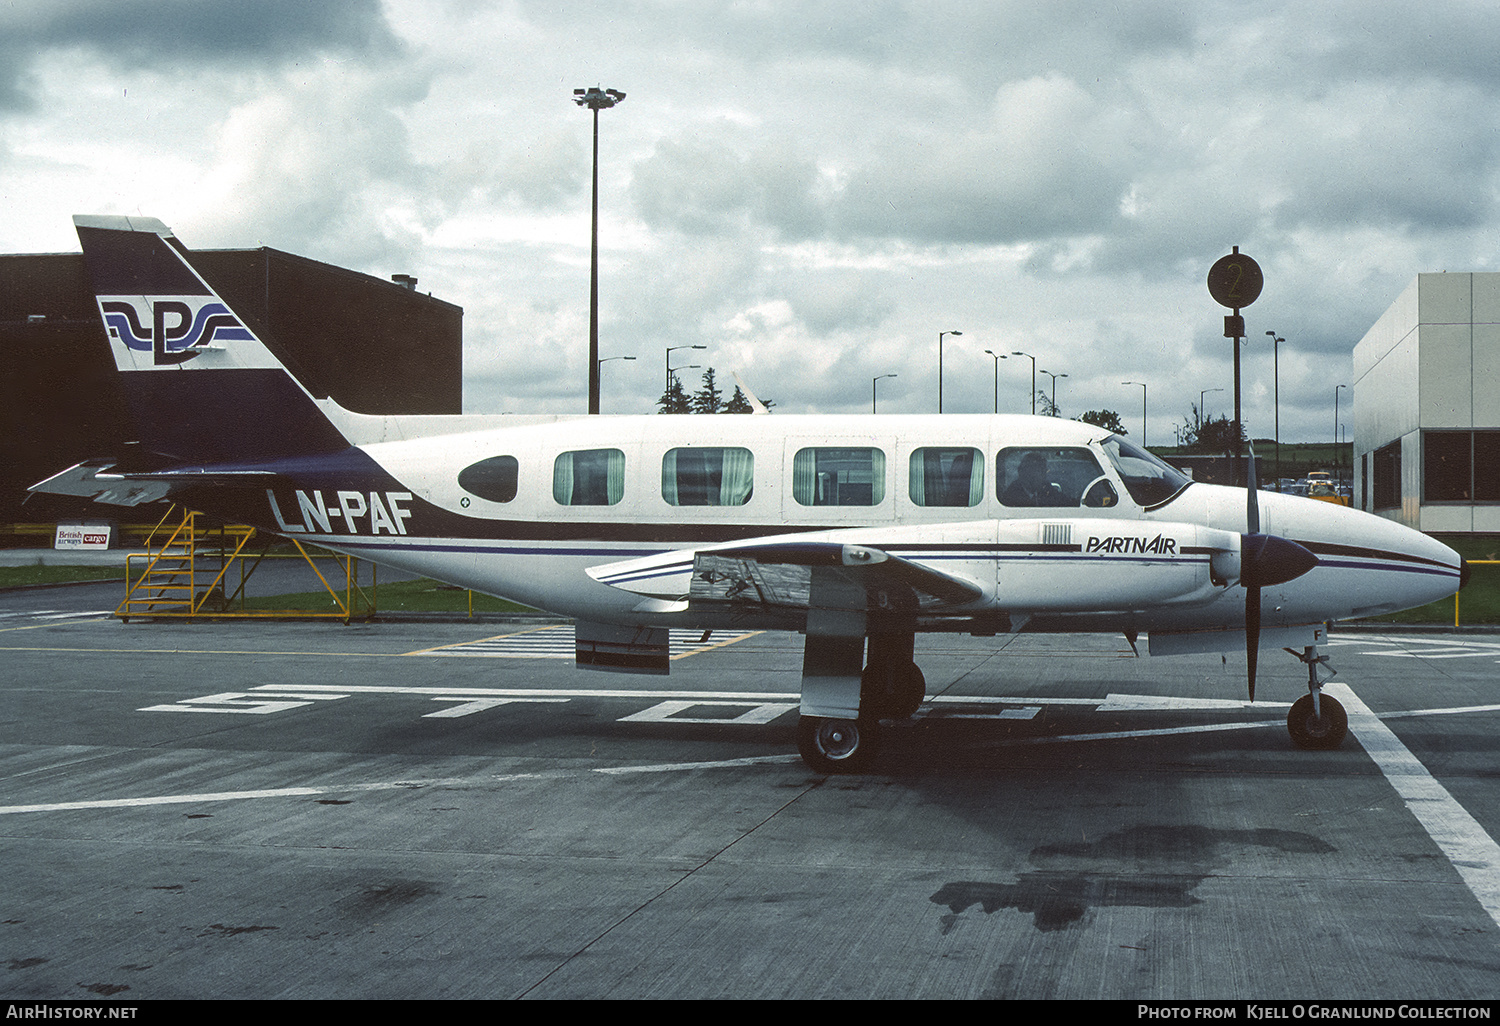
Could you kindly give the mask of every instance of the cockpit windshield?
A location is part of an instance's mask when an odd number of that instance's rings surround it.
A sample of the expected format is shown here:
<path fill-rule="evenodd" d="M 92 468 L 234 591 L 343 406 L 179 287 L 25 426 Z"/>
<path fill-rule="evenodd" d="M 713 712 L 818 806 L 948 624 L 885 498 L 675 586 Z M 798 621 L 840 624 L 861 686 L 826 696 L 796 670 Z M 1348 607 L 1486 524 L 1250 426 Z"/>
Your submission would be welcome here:
<path fill-rule="evenodd" d="M 1116 435 L 1110 435 L 1101 445 L 1134 501 L 1142 507 L 1151 508 L 1163 505 L 1172 499 L 1191 483 L 1191 479 L 1151 454 Z"/>

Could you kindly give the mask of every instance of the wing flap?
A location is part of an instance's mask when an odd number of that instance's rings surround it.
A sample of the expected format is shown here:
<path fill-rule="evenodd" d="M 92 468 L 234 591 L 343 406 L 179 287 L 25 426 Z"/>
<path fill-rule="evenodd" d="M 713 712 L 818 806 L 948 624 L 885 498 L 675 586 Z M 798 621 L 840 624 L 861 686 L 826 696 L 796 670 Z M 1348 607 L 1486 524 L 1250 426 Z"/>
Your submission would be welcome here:
<path fill-rule="evenodd" d="M 816 567 L 835 568 L 853 582 L 869 590 L 903 585 L 941 605 L 961 605 L 981 600 L 987 591 L 977 580 L 949 571 L 940 571 L 875 547 L 830 540 L 810 540 L 794 537 L 670 552 L 589 568 L 588 575 L 599 582 L 650 598 L 702 602 L 741 602 L 806 608 L 809 604 L 810 571 Z"/>

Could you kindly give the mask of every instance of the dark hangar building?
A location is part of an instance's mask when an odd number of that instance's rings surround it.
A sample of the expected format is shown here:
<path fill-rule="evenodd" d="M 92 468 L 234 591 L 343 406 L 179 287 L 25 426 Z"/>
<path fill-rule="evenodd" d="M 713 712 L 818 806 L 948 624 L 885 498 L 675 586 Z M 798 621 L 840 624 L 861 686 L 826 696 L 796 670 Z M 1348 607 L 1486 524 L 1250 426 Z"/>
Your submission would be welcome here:
<path fill-rule="evenodd" d="M 316 397 L 331 397 L 345 408 L 368 414 L 457 414 L 462 412 L 462 308 L 415 290 L 416 280 L 402 274 L 387 280 L 265 247 L 256 249 L 189 251 L 189 259 L 201 274 Z M 26 502 L 26 487 L 84 459 L 118 454 L 134 435 L 82 254 L 0 255 L 0 545 L 17 544 L 17 524 L 45 524 L 68 519 L 118 517 L 121 513 L 68 497 L 35 495 Z M 144 509 L 125 515 L 133 521 L 160 517 Z"/>

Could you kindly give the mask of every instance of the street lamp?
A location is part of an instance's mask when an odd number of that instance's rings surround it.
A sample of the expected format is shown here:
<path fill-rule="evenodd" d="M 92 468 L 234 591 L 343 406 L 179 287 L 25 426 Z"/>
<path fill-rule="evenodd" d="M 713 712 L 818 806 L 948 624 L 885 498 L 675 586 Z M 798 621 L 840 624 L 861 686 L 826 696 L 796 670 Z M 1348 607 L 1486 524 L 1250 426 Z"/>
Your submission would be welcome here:
<path fill-rule="evenodd" d="M 1050 376 L 1052 380 L 1051 385 L 1051 403 L 1053 416 L 1059 416 L 1057 405 L 1055 400 L 1056 390 L 1056 382 L 1059 377 L 1064 378 L 1068 376 L 1066 373 L 1053 373 L 1044 369 L 1039 372 Z"/>
<path fill-rule="evenodd" d="M 1339 391 L 1350 386 L 1342 384 L 1337 384 L 1335 390 L 1335 426 L 1333 439 L 1334 445 L 1335 477 L 1337 486 L 1342 487 L 1342 468 L 1341 455 L 1339 451 L 1339 416 L 1338 412 L 1339 400 Z"/>
<path fill-rule="evenodd" d="M 598 114 L 601 109 L 611 108 L 626 97 L 624 93 L 614 89 L 602 90 L 596 86 L 588 89 L 574 89 L 575 104 L 593 110 L 592 218 L 591 251 L 589 413 L 599 414 L 600 394 L 598 335 L 598 161 L 599 143 Z"/>
<path fill-rule="evenodd" d="M 963 333 L 957 330 L 939 331 L 939 359 L 938 402 L 938 411 L 941 415 L 943 406 L 943 339 L 945 335 L 951 334 L 955 336 L 961 336 Z"/>
<path fill-rule="evenodd" d="M 666 363 L 665 390 L 669 392 L 671 388 L 672 376 L 674 370 L 670 364 L 670 356 L 671 352 L 684 349 L 697 350 L 703 350 L 707 348 L 705 345 L 688 345 L 686 346 L 667 347 L 666 352 Z M 676 368 L 677 369 L 693 369 L 698 365 L 689 365 L 688 367 Z"/>
<path fill-rule="evenodd" d="M 1145 450 L 1146 446 L 1147 398 L 1147 387 L 1145 383 L 1131 381 L 1121 382 L 1125 385 L 1138 385 L 1143 388 L 1142 412 L 1143 423 L 1141 441 L 1141 448 Z"/>
<path fill-rule="evenodd" d="M 636 361 L 636 356 L 615 356 L 606 358 L 599 359 L 596 364 L 596 372 L 602 383 L 602 370 L 599 370 L 604 362 L 608 362 L 612 360 Z M 592 412 L 598 412 L 597 410 Z"/>
<path fill-rule="evenodd" d="M 1275 445 L 1276 449 L 1275 464 L 1275 471 L 1277 483 L 1276 490 L 1281 492 L 1281 480 L 1279 462 L 1279 343 L 1286 340 L 1278 336 L 1272 331 L 1267 331 L 1267 335 L 1273 337 L 1273 397 L 1275 417 Z"/>
<path fill-rule="evenodd" d="M 1018 351 L 1013 351 L 1011 355 L 1026 356 L 1031 360 L 1032 366 L 1031 401 L 1031 413 L 1035 416 L 1036 378 L 1036 358 L 1026 353 Z"/>
<path fill-rule="evenodd" d="M 883 378 L 894 378 L 898 376 L 895 372 L 878 376 L 872 379 L 872 414 L 876 413 L 876 383 Z"/>
<path fill-rule="evenodd" d="M 1200 435 L 1205 419 L 1205 396 L 1210 392 L 1223 392 L 1224 388 L 1213 388 L 1200 391 L 1200 403 L 1198 409 L 1198 429 Z"/>
<path fill-rule="evenodd" d="M 998 365 L 999 361 L 1008 358 L 1002 354 L 996 354 L 994 351 L 986 349 L 984 354 L 991 355 L 994 361 L 994 407 L 993 412 L 998 414 Z"/>

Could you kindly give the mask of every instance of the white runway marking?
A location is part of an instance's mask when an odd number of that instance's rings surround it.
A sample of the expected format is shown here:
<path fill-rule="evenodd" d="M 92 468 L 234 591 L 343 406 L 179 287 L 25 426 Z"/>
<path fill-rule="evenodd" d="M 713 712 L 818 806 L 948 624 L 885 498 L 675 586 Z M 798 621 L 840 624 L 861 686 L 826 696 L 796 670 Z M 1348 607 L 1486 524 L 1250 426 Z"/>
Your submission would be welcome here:
<path fill-rule="evenodd" d="M 575 659 L 575 631 L 572 625 L 556 625 L 484 639 L 422 650 L 409 655 L 503 658 Z M 703 630 L 669 630 L 669 657 L 675 660 L 698 654 L 751 637 L 760 632 L 715 632 L 705 641 Z"/>
<path fill-rule="evenodd" d="M 489 786 L 517 781 L 546 779 L 553 780 L 592 775 L 619 776 L 648 773 L 678 772 L 798 762 L 801 757 L 791 753 L 723 760 L 653 764 L 619 767 L 598 767 L 585 770 L 559 770 L 536 773 L 503 774 L 480 777 L 461 777 L 392 781 L 319 787 L 302 787 L 197 793 L 191 794 L 0 806 L 0 815 L 36 812 L 56 812 L 217 802 L 267 798 L 306 797 L 399 790 L 411 790 L 437 786 L 448 788 Z"/>
<path fill-rule="evenodd" d="M 1420 823 L 1455 868 L 1492 919 L 1500 926 L 1500 846 L 1427 770 L 1370 708 L 1345 684 L 1333 681 L 1322 689 L 1345 705 L 1351 731 Z"/>
<path fill-rule="evenodd" d="M 54 625 L 60 621 L 107 617 L 112 616 L 112 610 L 103 610 L 72 612 L 63 612 L 52 610 L 36 610 L 38 611 L 0 612 L 0 631 L 8 631 L 25 630 L 43 626 Z"/>
<path fill-rule="evenodd" d="M 1440 659 L 1500 657 L 1500 642 L 1475 640 L 1456 641 L 1450 638 L 1443 639 L 1433 638 L 1385 636 L 1376 635 L 1330 639 L 1326 645 L 1334 647 L 1354 646 L 1361 650 L 1356 654 L 1394 658 Z"/>

